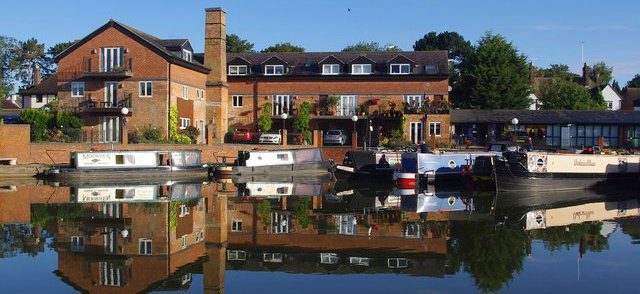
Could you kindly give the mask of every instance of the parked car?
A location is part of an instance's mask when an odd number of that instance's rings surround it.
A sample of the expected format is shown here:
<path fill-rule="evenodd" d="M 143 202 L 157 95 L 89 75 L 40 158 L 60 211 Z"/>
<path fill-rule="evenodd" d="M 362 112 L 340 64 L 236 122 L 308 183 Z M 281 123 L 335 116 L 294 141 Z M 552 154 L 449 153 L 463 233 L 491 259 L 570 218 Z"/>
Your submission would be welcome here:
<path fill-rule="evenodd" d="M 259 137 L 259 134 L 248 129 L 236 129 L 233 133 L 231 139 L 232 142 L 250 143 L 257 142 Z"/>
<path fill-rule="evenodd" d="M 277 131 L 269 131 L 271 132 L 266 132 L 261 134 L 259 138 L 259 143 L 262 144 L 281 144 L 282 140 L 282 138 L 281 134 Z"/>
<path fill-rule="evenodd" d="M 346 133 L 342 130 L 329 130 L 324 134 L 323 139 L 324 144 L 336 144 L 343 145 L 347 144 L 347 138 L 348 140 Z"/>

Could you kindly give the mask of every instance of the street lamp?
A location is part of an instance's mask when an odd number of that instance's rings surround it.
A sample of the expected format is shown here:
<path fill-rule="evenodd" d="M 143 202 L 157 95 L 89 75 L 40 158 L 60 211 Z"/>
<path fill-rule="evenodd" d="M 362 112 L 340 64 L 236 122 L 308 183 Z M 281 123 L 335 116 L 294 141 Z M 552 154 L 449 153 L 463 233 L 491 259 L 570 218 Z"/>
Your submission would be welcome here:
<path fill-rule="evenodd" d="M 517 125 L 519 121 L 516 117 L 512 118 L 511 123 L 513 126 L 513 136 L 512 141 L 513 139 L 514 143 L 517 143 L 517 135 L 516 133 L 517 129 Z"/>
<path fill-rule="evenodd" d="M 123 117 L 122 118 L 122 128 L 121 133 L 123 131 L 126 125 L 126 116 L 129 112 L 129 109 L 126 107 L 122 107 L 120 111 Z M 121 138 L 121 142 L 124 143 L 124 136 L 128 136 L 128 134 L 121 134 L 123 135 Z"/>
<path fill-rule="evenodd" d="M 358 117 L 357 115 L 353 115 L 351 118 L 351 119 L 353 122 L 354 128 L 353 128 L 355 132 L 356 128 L 356 122 L 358 121 Z"/>
<path fill-rule="evenodd" d="M 283 131 L 285 128 L 285 124 L 287 117 L 288 119 L 288 114 L 285 112 L 284 111 L 281 115 L 281 117 L 283 121 Z"/>

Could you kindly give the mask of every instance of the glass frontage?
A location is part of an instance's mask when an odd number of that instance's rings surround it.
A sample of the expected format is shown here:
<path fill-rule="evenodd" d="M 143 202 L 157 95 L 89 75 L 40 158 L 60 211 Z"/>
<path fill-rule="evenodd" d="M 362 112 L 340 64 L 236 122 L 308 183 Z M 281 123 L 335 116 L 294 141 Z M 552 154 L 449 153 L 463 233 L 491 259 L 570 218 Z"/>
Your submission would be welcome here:
<path fill-rule="evenodd" d="M 579 148 L 587 146 L 598 146 L 598 137 L 602 136 L 604 140 L 604 146 L 618 146 L 619 144 L 618 125 L 563 125 L 547 125 L 546 130 L 546 146 L 561 146 L 563 140 L 569 140 L 570 146 L 567 147 L 574 147 Z M 563 127 L 569 130 L 568 134 L 569 138 L 565 138 L 562 134 L 562 129 Z"/>
<path fill-rule="evenodd" d="M 640 126 L 631 126 L 626 129 L 625 135 L 629 143 L 631 148 L 636 148 L 640 147 Z"/>

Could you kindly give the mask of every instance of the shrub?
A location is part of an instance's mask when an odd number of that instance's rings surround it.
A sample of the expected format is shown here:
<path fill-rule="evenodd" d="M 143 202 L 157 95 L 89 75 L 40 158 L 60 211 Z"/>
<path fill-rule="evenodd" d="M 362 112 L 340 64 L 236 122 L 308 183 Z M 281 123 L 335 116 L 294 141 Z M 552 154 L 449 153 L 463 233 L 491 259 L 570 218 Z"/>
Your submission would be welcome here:
<path fill-rule="evenodd" d="M 43 109 L 27 109 L 21 113 L 19 119 L 19 123 L 25 124 L 29 124 L 31 127 L 31 139 L 34 141 L 41 141 L 45 140 L 48 126 L 54 115 Z"/>
<path fill-rule="evenodd" d="M 151 127 L 143 129 L 142 134 L 142 141 L 146 143 L 163 143 L 165 142 L 164 137 L 161 130 L 156 128 L 152 128 Z"/>
<path fill-rule="evenodd" d="M 170 118 L 169 131 L 170 141 L 175 144 L 191 144 L 191 139 L 187 136 L 178 132 L 178 112 L 177 107 L 173 106 L 170 109 Z"/>
<path fill-rule="evenodd" d="M 73 112 L 67 111 L 63 112 L 56 115 L 56 127 L 60 127 L 63 129 L 78 129 L 82 128 L 83 124 L 83 122 L 81 118 L 76 115 Z"/>
<path fill-rule="evenodd" d="M 267 103 L 263 105 L 260 115 L 258 118 L 258 126 L 261 131 L 264 132 L 270 131 L 272 126 L 272 122 L 271 113 L 272 105 L 271 103 Z"/>
<path fill-rule="evenodd" d="M 311 143 L 311 133 L 309 129 L 309 123 L 310 119 L 309 114 L 311 110 L 311 103 L 304 101 L 300 106 L 298 110 L 298 114 L 294 121 L 293 125 L 294 129 L 301 133 L 307 143 Z"/>
<path fill-rule="evenodd" d="M 192 126 L 189 126 L 183 130 L 180 131 L 181 134 L 185 135 L 191 139 L 191 143 L 195 144 L 200 134 L 200 132 L 197 128 Z"/>

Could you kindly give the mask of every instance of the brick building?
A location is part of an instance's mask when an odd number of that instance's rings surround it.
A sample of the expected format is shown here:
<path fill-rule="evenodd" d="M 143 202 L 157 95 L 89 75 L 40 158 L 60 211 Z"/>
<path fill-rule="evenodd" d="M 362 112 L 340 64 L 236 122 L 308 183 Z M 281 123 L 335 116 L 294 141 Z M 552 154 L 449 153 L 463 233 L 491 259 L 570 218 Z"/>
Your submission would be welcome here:
<path fill-rule="evenodd" d="M 160 128 L 168 138 L 170 108 L 177 107 L 179 128 L 194 126 L 200 130 L 199 141 L 204 141 L 206 79 L 209 69 L 193 59 L 193 49 L 187 39 L 160 39 L 123 24 L 114 20 L 109 21 L 55 57 L 58 67 L 57 82 L 60 107 L 78 112 L 85 120 L 85 133 L 97 142 L 119 142 L 122 137 L 122 108 L 128 108 L 126 123 L 130 132 L 139 132 L 148 127 Z"/>

